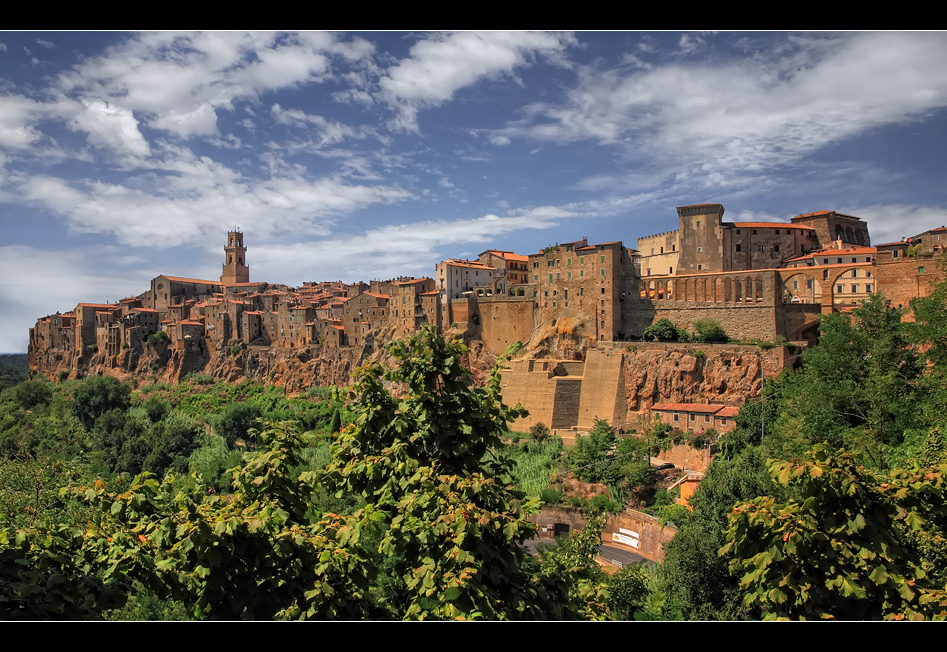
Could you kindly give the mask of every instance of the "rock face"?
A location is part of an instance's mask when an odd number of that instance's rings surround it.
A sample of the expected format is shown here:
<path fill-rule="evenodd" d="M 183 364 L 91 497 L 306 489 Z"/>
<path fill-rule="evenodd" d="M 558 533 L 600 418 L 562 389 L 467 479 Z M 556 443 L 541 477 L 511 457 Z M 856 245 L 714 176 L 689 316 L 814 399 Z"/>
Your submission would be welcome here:
<path fill-rule="evenodd" d="M 772 378 L 794 359 L 787 355 L 785 348 L 779 347 L 763 350 L 756 346 L 740 345 L 727 345 L 643 343 L 635 345 L 625 355 L 625 385 L 629 411 L 640 412 L 659 402 L 692 403 L 720 402 L 737 405 L 760 395 L 763 377 Z"/>
<path fill-rule="evenodd" d="M 767 350 L 748 345 L 589 342 L 566 327 L 559 332 L 551 331 L 503 365 L 502 384 L 506 404 L 521 403 L 531 414 L 512 425 L 515 430 L 525 431 L 540 420 L 555 429 L 590 428 L 597 418 L 605 418 L 615 425 L 633 425 L 641 415 L 659 402 L 690 403 L 721 402 L 737 406 L 760 395 L 763 377 L 773 377 L 794 360 L 782 346 Z M 130 349 L 112 357 L 96 353 L 76 360 L 54 349 L 31 361 L 31 372 L 54 380 L 61 377 L 78 378 L 93 375 L 112 375 L 123 381 L 177 383 L 193 372 L 232 382 L 248 377 L 275 384 L 294 394 L 313 386 L 349 385 L 356 367 L 374 360 L 389 366 L 394 361 L 385 347 L 336 347 L 280 348 L 234 344 L 210 351 L 201 339 L 174 348 L 167 344 L 145 345 L 143 352 Z M 485 384 L 498 358 L 479 340 L 468 341 L 469 352 L 462 363 L 472 371 L 475 384 Z"/>

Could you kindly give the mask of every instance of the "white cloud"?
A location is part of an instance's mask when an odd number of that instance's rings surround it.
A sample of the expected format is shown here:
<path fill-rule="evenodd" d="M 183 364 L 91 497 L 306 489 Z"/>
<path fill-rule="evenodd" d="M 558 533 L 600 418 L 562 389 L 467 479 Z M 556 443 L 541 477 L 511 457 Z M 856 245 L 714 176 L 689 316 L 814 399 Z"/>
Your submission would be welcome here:
<path fill-rule="evenodd" d="M 0 352 L 26 352 L 28 342 L 28 329 L 34 326 L 37 319 L 56 311 L 66 312 L 72 309 L 80 302 L 112 302 L 126 296 L 144 291 L 151 277 L 145 272 L 116 269 L 118 261 L 115 249 L 98 247 L 84 249 L 46 250 L 23 245 L 0 246 L 0 302 L 4 307 L 4 328 L 0 330 Z"/>
<path fill-rule="evenodd" d="M 571 35 L 545 32 L 460 32 L 447 35 L 437 34 L 426 40 L 416 43 L 411 49 L 409 57 L 388 70 L 388 74 L 380 79 L 381 97 L 399 110 L 393 126 L 410 131 L 417 131 L 417 113 L 419 109 L 439 105 L 451 99 L 456 92 L 483 79 L 495 79 L 512 72 L 515 68 L 529 63 L 532 56 L 541 54 L 556 61 L 559 54 L 577 41 Z"/>
<path fill-rule="evenodd" d="M 543 229 L 556 226 L 560 219 L 573 217 L 572 213 L 557 207 L 548 206 L 525 209 L 508 216 L 486 215 L 475 219 L 453 221 L 439 220 L 387 226 L 369 231 L 362 235 L 321 240 L 285 246 L 269 245 L 254 247 L 253 252 L 256 269 L 264 268 L 286 282 L 292 283 L 323 278 L 340 278 L 352 281 L 359 279 L 388 278 L 403 274 L 432 276 L 435 264 L 447 256 L 456 256 L 456 246 L 471 243 L 489 243 L 512 232 L 527 229 Z"/>
<path fill-rule="evenodd" d="M 228 224 L 239 223 L 253 228 L 261 240 L 280 234 L 293 233 L 302 236 L 327 233 L 327 227 L 337 215 L 358 210 L 370 205 L 400 202 L 413 197 L 410 192 L 389 186 L 348 185 L 336 180 L 284 176 L 259 181 L 244 178 L 229 168 L 206 158 L 188 160 L 182 156 L 169 160 L 161 169 L 131 178 L 125 185 L 95 181 L 73 184 L 54 177 L 37 175 L 26 180 L 20 188 L 21 198 L 39 204 L 65 218 L 72 229 L 81 232 L 112 234 L 122 243 L 146 246 L 159 242 L 165 247 L 203 240 L 216 234 Z"/>
<path fill-rule="evenodd" d="M 69 125 L 71 129 L 86 131 L 90 144 L 110 150 L 117 154 L 144 157 L 149 156 L 150 148 L 138 128 L 138 122 L 130 110 L 99 100 L 83 101 L 84 110 L 77 115 Z"/>
<path fill-rule="evenodd" d="M 55 44 L 49 41 L 48 41 L 41 39 L 37 39 L 36 42 L 40 45 L 48 49 L 55 48 Z"/>
<path fill-rule="evenodd" d="M 775 48 L 774 53 L 757 53 L 754 57 L 725 63 L 682 63 L 629 71 L 580 69 L 580 85 L 569 91 L 565 103 L 535 103 L 522 108 L 523 118 L 489 134 L 489 138 L 523 138 L 564 143 L 588 139 L 620 146 L 629 156 L 675 166 L 684 161 L 700 160 L 705 169 L 751 171 L 791 161 L 824 146 L 883 125 L 915 119 L 947 104 L 947 69 L 939 64 L 947 57 L 947 35 L 940 33 L 870 33 L 796 38 L 802 47 Z"/>
<path fill-rule="evenodd" d="M 84 59 L 70 71 L 59 76 L 57 87 L 65 94 L 105 101 L 145 115 L 145 124 L 185 137 L 215 134 L 219 109 L 232 110 L 234 99 L 255 98 L 264 92 L 305 83 L 320 82 L 330 75 L 329 56 L 338 56 L 348 59 L 370 55 L 372 49 L 358 43 L 339 43 L 335 35 L 323 33 L 290 34 L 266 32 L 212 32 L 190 33 L 163 32 L 136 35 L 106 51 L 103 55 Z"/>
<path fill-rule="evenodd" d="M 911 237 L 929 229 L 947 225 L 947 207 L 910 204 L 891 204 L 887 205 L 876 204 L 863 206 L 855 206 L 839 208 L 839 212 L 860 217 L 866 220 L 868 224 L 872 243 L 874 245 L 897 241 L 904 237 Z"/>

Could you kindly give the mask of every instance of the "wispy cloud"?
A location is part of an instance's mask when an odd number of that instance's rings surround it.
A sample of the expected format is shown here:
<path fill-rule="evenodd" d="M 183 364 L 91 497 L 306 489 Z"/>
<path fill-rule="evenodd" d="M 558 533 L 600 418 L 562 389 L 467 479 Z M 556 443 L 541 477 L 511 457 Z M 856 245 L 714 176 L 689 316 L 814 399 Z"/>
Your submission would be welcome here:
<path fill-rule="evenodd" d="M 409 57 L 391 68 L 380 81 L 381 97 L 398 111 L 392 124 L 397 128 L 415 132 L 418 128 L 417 119 L 418 110 L 438 106 L 451 99 L 457 91 L 485 79 L 496 79 L 512 73 L 515 68 L 529 64 L 534 56 L 543 56 L 554 61 L 561 61 L 561 56 L 565 49 L 577 42 L 571 34 L 540 32 L 462 32 L 450 34 L 437 34 L 426 40 L 419 41 L 411 49 Z"/>

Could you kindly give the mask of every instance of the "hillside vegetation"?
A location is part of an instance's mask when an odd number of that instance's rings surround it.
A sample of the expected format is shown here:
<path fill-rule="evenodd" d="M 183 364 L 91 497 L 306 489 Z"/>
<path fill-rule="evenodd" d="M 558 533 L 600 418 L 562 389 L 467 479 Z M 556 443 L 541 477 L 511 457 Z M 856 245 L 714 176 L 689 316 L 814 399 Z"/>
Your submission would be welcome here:
<path fill-rule="evenodd" d="M 539 427 L 521 444 L 505 428 L 522 410 L 501 403 L 498 369 L 479 387 L 460 364 L 466 348 L 427 331 L 390 349 L 395 365 L 366 364 L 345 391 L 314 388 L 292 399 L 280 389 L 251 382 L 227 384 L 194 375 L 179 385 L 130 386 L 104 377 L 54 384 L 38 378 L 3 390 L 0 398 L 0 613 L 4 618 L 399 619 L 939 619 L 947 615 L 947 441 L 947 284 L 914 305 L 917 322 L 901 322 L 901 313 L 875 296 L 851 313 L 824 317 L 819 345 L 803 353 L 801 368 L 767 382 L 760 400 L 744 406 L 686 512 L 659 491 L 645 500 L 679 528 L 662 566 L 630 568 L 608 578 L 593 564 L 602 518 L 554 550 L 532 558 L 521 545 L 536 530 L 525 518 L 542 501 L 567 502 L 555 480 L 564 473 L 609 489 L 596 508 L 614 509 L 653 481 L 647 450 L 674 434 L 654 429 L 649 440 L 620 439 L 603 423 L 567 453 Z"/>

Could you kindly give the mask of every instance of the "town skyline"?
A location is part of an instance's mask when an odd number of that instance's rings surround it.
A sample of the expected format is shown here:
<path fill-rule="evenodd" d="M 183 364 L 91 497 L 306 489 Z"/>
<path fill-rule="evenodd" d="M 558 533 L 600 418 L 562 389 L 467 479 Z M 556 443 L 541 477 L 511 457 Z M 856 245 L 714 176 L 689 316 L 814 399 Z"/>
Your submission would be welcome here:
<path fill-rule="evenodd" d="M 787 221 L 795 215 L 828 208 L 869 220 L 875 244 L 945 224 L 944 159 L 937 146 L 947 125 L 947 74 L 937 64 L 947 52 L 947 36 L 939 33 L 537 33 L 201 34 L 0 33 L 0 200 L 4 208 L 4 241 L 0 249 L 0 298 L 8 308 L 0 328 L 0 352 L 25 352 L 29 328 L 40 315 L 69 310 L 80 301 L 106 302 L 142 292 L 159 273 L 214 280 L 220 273 L 222 235 L 237 225 L 245 232 L 252 279 L 297 286 L 307 281 L 433 276 L 435 263 L 500 248 L 527 255 L 556 242 L 621 240 L 632 248 L 637 238 L 676 228 L 675 205 L 722 202 L 728 221 Z"/>

